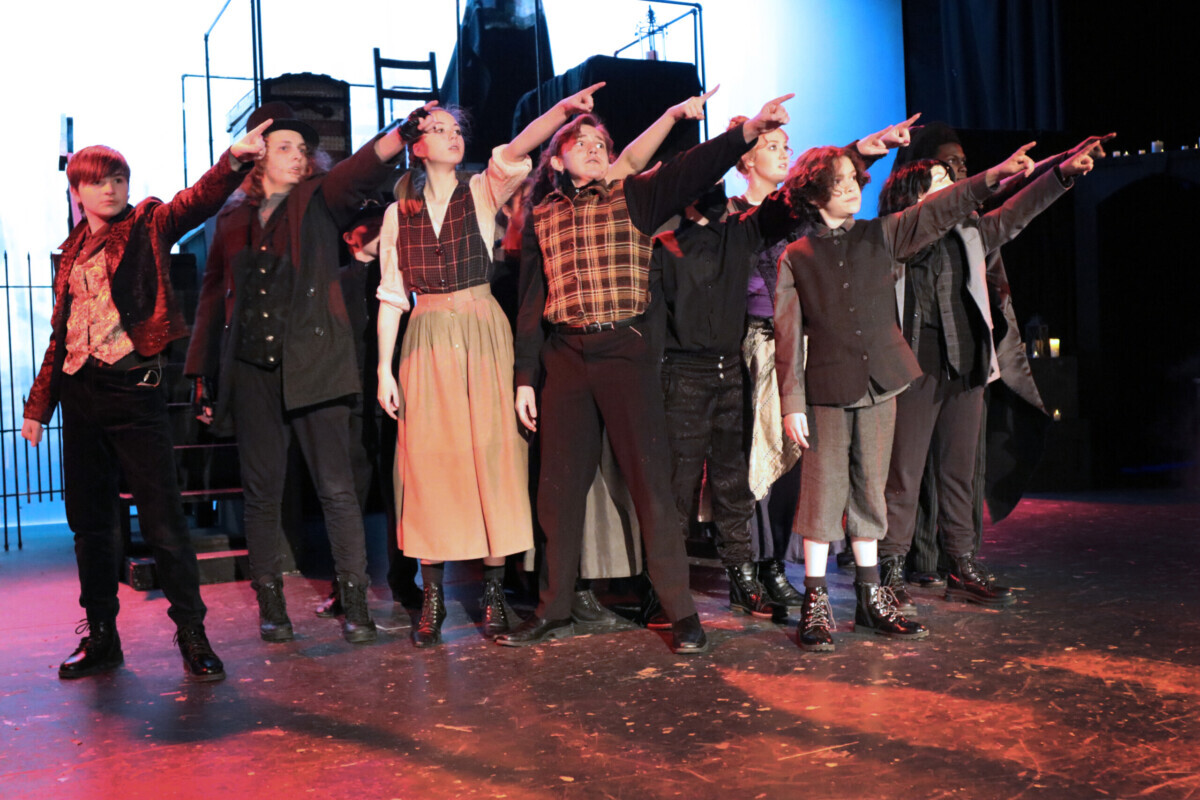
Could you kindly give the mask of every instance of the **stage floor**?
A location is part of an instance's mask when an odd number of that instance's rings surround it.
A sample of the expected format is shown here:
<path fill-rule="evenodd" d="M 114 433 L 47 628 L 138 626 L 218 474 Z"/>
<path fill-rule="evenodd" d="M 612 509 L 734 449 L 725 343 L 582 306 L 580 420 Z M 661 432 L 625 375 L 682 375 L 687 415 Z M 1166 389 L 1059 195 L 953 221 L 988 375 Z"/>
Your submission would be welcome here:
<path fill-rule="evenodd" d="M 298 639 L 278 646 L 259 641 L 254 596 L 247 583 L 205 586 L 209 635 L 227 667 L 228 680 L 211 686 L 186 683 L 161 595 L 121 588 L 124 667 L 108 675 L 68 682 L 57 679 L 56 666 L 76 646 L 77 582 L 69 533 L 27 529 L 24 550 L 0 554 L 0 798 L 472 797 L 553 798 L 1131 798 L 1200 798 L 1200 569 L 1200 497 L 1158 493 L 1033 498 L 986 535 L 985 563 L 1021 590 L 1018 605 L 1003 611 L 946 603 L 935 594 L 918 592 L 919 617 L 934 632 L 927 641 L 906 644 L 854 633 L 851 573 L 830 570 L 838 634 L 835 654 L 804 654 L 794 644 L 794 619 L 787 628 L 729 613 L 723 572 L 694 566 L 693 585 L 714 649 L 692 659 L 671 655 L 661 635 L 645 630 L 568 639 L 525 650 L 493 646 L 478 633 L 478 588 L 465 569 L 451 572 L 445 646 L 417 652 L 408 641 L 409 616 L 375 586 L 372 610 L 388 630 L 374 646 L 344 644 L 336 622 L 311 615 L 328 583 L 289 578 L 286 593 Z"/>

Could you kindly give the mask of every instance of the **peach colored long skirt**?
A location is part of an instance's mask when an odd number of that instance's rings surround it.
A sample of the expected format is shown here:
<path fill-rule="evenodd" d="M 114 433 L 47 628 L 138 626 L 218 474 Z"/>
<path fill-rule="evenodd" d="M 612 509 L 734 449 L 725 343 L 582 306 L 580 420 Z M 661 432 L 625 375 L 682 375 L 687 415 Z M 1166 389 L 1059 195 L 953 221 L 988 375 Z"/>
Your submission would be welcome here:
<path fill-rule="evenodd" d="M 528 489 L 527 444 L 519 433 L 514 407 L 512 338 L 508 322 L 486 284 L 447 294 L 419 295 L 402 344 L 398 381 L 402 398 L 395 469 L 395 485 L 399 546 L 407 556 L 436 561 L 463 560 L 520 553 L 532 547 L 532 523 Z"/>

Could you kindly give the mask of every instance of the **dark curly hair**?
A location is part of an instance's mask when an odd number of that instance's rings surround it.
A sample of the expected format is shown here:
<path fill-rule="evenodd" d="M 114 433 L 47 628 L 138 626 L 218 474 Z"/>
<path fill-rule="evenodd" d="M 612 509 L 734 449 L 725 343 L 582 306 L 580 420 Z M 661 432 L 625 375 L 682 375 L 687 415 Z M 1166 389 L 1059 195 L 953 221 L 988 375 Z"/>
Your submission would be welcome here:
<path fill-rule="evenodd" d="M 787 200 L 794 213 L 803 216 L 811 215 L 819 208 L 827 204 L 831 199 L 837 165 L 840 158 L 848 158 L 855 168 L 857 184 L 864 187 L 870 180 L 864 161 L 854 147 L 823 146 L 809 149 L 800 156 L 790 170 L 784 184 Z"/>
<path fill-rule="evenodd" d="M 909 162 L 893 172 L 887 179 L 880 192 L 878 211 L 880 216 L 899 212 L 917 203 L 929 190 L 932 184 L 932 171 L 934 167 L 940 166 L 944 168 L 948 175 L 953 175 L 953 170 L 944 162 L 931 158 Z"/>

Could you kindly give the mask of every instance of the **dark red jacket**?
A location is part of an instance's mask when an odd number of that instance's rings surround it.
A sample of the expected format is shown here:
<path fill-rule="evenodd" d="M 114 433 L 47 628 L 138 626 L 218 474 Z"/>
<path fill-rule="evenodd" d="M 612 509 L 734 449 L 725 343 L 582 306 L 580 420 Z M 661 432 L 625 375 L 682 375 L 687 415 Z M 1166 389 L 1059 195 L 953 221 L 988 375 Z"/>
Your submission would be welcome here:
<path fill-rule="evenodd" d="M 112 223 L 104 247 L 113 300 L 136 351 L 143 356 L 158 355 L 170 342 L 190 335 L 170 284 L 170 251 L 179 238 L 217 212 L 245 175 L 233 169 L 228 151 L 194 185 L 179 192 L 169 203 L 149 197 L 135 207 L 128 206 Z M 60 247 L 62 254 L 54 282 L 55 304 L 51 320 L 52 331 L 49 345 L 25 406 L 23 417 L 45 423 L 50 420 L 58 403 L 60 378 L 66 354 L 65 339 L 70 310 L 69 276 L 86 238 L 88 223 L 84 219 Z"/>

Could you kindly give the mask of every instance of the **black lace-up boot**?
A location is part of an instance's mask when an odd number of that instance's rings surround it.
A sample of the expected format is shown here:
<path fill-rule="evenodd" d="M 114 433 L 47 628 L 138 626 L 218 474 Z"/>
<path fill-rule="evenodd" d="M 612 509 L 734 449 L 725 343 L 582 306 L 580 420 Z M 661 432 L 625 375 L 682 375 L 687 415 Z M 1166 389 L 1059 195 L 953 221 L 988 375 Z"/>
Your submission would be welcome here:
<path fill-rule="evenodd" d="M 255 582 L 254 587 L 256 592 L 260 617 L 260 637 L 266 642 L 283 642 L 292 640 L 294 636 L 292 624 L 288 616 L 283 592 L 282 579 L 268 582 Z"/>
<path fill-rule="evenodd" d="M 200 623 L 186 625 L 179 625 L 175 637 L 175 642 L 179 647 L 189 679 L 196 682 L 211 682 L 224 680 L 226 676 L 222 662 L 212 649 L 207 637 L 204 625 Z"/>
<path fill-rule="evenodd" d="M 874 630 L 877 634 L 900 638 L 922 639 L 928 636 L 929 631 L 918 622 L 909 620 L 902 616 L 897 609 L 895 597 L 890 588 L 882 586 L 878 583 L 855 582 L 855 590 L 857 602 L 855 617 L 855 629 Z"/>
<path fill-rule="evenodd" d="M 998 585 L 993 577 L 972 554 L 955 558 L 947 579 L 945 599 L 991 606 L 1006 606 L 1012 604 L 1017 600 L 1011 588 Z"/>
<path fill-rule="evenodd" d="M 115 669 L 123 663 L 123 653 L 114 621 L 91 621 L 83 620 L 75 630 L 76 635 L 84 634 L 77 648 L 59 667 L 59 678 L 64 679 L 72 679 L 84 677 Z"/>
<path fill-rule="evenodd" d="M 826 586 L 807 587 L 804 594 L 800 620 L 797 630 L 797 642 L 802 649 L 813 652 L 832 652 L 835 648 L 832 632 L 835 625 Z"/>
<path fill-rule="evenodd" d="M 368 643 L 377 640 L 377 629 L 369 611 L 367 596 L 367 584 L 359 582 L 351 577 L 342 575 L 337 578 L 338 592 L 344 614 L 342 621 L 342 633 L 345 640 L 351 643 Z"/>
<path fill-rule="evenodd" d="M 758 562 L 758 580 L 766 591 L 769 599 L 776 604 L 789 608 L 802 608 L 804 601 L 804 595 L 788 581 L 783 561 L 779 559 L 769 559 Z"/>
<path fill-rule="evenodd" d="M 904 557 L 897 555 L 885 556 L 880 559 L 880 583 L 891 590 L 895 598 L 898 611 L 902 614 L 915 614 L 917 610 L 916 606 L 906 587 L 904 577 Z"/>
<path fill-rule="evenodd" d="M 726 568 L 729 584 L 731 610 L 739 610 L 757 617 L 764 618 L 786 619 L 787 610 L 785 606 L 775 604 L 767 598 L 766 591 L 756 577 L 756 566 L 754 562 L 748 561 L 736 566 L 730 566 Z"/>
<path fill-rule="evenodd" d="M 446 616 L 443 585 L 439 583 L 429 583 L 424 586 L 421 616 L 416 627 L 412 631 L 411 638 L 415 647 L 422 648 L 433 646 L 441 643 L 441 628 Z"/>
<path fill-rule="evenodd" d="M 486 637 L 491 638 L 512 631 L 520 621 L 506 600 L 502 581 L 498 579 L 485 580 L 482 600 L 484 633 Z"/>

